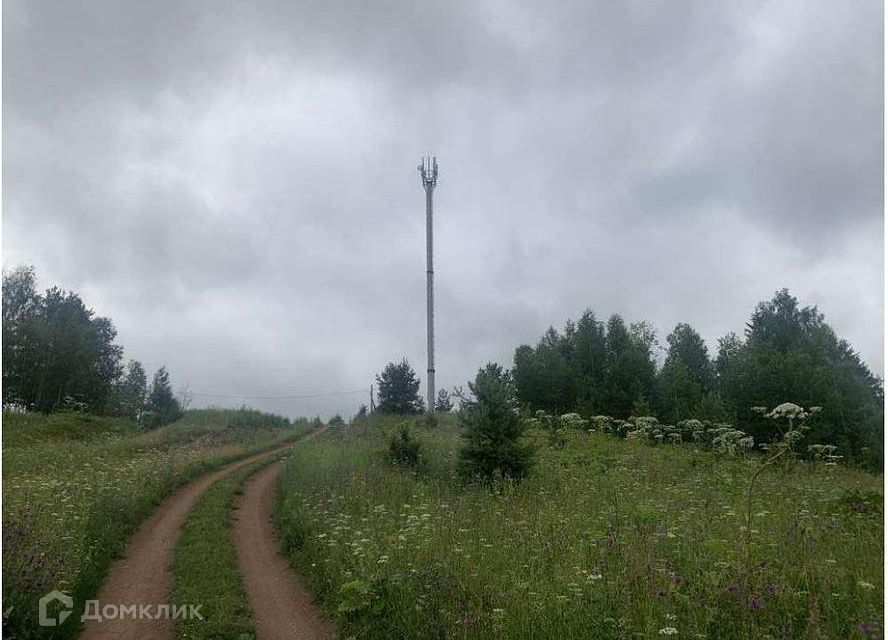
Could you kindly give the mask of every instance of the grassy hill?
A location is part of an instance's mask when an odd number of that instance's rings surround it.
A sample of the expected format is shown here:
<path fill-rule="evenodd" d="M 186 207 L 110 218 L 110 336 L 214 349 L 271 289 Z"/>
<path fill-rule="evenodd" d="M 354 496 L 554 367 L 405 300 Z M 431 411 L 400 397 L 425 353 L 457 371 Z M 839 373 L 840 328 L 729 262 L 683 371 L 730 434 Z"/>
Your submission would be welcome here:
<path fill-rule="evenodd" d="M 760 456 L 725 457 L 687 445 L 649 445 L 579 430 L 567 434 L 563 446 L 552 446 L 545 433 L 533 432 L 539 458 L 531 475 L 520 484 L 502 483 L 493 490 L 461 484 L 454 468 L 459 432 L 452 419 L 433 429 L 418 420 L 410 427 L 422 445 L 423 464 L 417 472 L 390 464 L 386 451 L 398 423 L 390 420 L 334 430 L 296 450 L 283 471 L 277 524 L 295 565 L 345 635 L 366 638 L 647 638 L 673 635 L 688 638 L 862 638 L 883 625 L 882 476 L 849 468 L 797 462 L 764 470 L 748 504 L 746 492 Z M 747 539 L 745 514 L 749 507 L 753 523 Z"/>

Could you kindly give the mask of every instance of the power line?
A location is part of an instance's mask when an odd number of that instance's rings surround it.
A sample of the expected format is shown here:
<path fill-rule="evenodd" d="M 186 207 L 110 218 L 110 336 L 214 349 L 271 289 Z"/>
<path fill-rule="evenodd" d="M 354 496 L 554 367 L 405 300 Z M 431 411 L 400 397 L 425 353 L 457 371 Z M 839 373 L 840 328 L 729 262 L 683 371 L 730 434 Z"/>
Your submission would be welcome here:
<path fill-rule="evenodd" d="M 367 392 L 367 388 L 358 389 L 325 393 L 276 396 L 254 396 L 221 394 L 195 393 L 191 394 L 196 397 L 237 399 L 244 400 L 297 400 L 341 396 Z"/>

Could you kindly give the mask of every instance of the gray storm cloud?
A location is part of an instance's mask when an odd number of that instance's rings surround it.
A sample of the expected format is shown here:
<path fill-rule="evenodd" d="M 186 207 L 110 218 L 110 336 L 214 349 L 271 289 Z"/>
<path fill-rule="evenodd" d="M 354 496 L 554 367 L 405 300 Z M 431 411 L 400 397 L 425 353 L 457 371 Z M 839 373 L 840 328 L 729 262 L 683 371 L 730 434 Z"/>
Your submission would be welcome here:
<path fill-rule="evenodd" d="M 253 396 L 319 394 L 367 387 L 387 360 L 408 356 L 420 372 L 425 368 L 424 200 L 415 168 L 419 155 L 431 149 L 440 157 L 441 175 L 435 201 L 439 386 L 462 384 L 487 359 L 510 363 L 513 348 L 585 309 L 651 320 L 663 336 L 679 321 L 691 322 L 713 344 L 726 331 L 741 331 L 755 303 L 786 285 L 806 304 L 816 304 L 878 374 L 883 373 L 883 34 L 880 2 L 503 2 L 97 2 L 57 3 L 30 0 L 3 3 L 4 264 L 33 263 L 42 281 L 76 289 L 102 314 L 113 318 L 126 353 L 153 368 L 166 362 L 176 380 L 205 393 Z M 290 415 L 356 411 L 363 393 L 310 400 L 251 402 Z"/>

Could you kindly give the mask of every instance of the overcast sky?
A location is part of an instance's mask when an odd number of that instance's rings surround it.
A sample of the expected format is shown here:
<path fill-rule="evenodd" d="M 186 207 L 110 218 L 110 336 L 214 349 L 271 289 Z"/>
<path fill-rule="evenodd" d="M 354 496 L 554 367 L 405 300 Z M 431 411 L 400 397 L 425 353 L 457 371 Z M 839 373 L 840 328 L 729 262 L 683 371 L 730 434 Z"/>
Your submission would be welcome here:
<path fill-rule="evenodd" d="M 162 2 L 6 0 L 3 4 L 3 263 L 35 265 L 41 284 L 75 289 L 100 314 L 113 318 L 126 353 L 153 369 L 164 363 L 196 392 L 253 396 L 330 393 L 367 387 L 386 361 L 407 357 L 425 379 L 425 202 L 416 166 L 423 152 L 437 152 L 440 168 L 435 225 L 438 386 L 462 385 L 488 359 L 509 364 L 515 347 L 591 307 L 602 318 L 614 312 L 654 323 L 662 340 L 676 322 L 690 322 L 714 348 L 719 335 L 742 330 L 755 304 L 786 286 L 805 304 L 816 304 L 877 374 L 883 374 L 883 4 L 875 0 L 532 2 L 498 0 L 398 1 Z M 289 414 L 353 414 L 366 393 L 307 401 L 253 401 L 249 404 Z M 200 404 L 238 402 L 198 398 Z"/>

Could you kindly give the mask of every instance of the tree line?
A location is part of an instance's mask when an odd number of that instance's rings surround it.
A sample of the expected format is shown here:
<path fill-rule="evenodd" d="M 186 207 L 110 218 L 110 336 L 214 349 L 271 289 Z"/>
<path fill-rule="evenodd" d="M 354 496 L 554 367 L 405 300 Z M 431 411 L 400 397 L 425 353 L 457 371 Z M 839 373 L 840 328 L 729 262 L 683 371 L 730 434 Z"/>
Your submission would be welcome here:
<path fill-rule="evenodd" d="M 628 325 L 618 314 L 603 322 L 589 309 L 576 322 L 568 321 L 562 333 L 550 328 L 535 346 L 521 345 L 515 350 L 513 374 L 517 403 L 524 408 L 559 414 L 574 412 L 584 416 L 607 415 L 619 418 L 651 415 L 671 425 L 689 418 L 734 424 L 759 440 L 768 440 L 767 425 L 760 420 L 753 407 L 772 407 L 788 401 L 805 406 L 822 406 L 822 411 L 812 423 L 809 438 L 812 442 L 837 445 L 850 458 L 862 462 L 881 461 L 883 430 L 883 386 L 847 341 L 839 338 L 816 307 L 803 307 L 785 288 L 755 307 L 742 336 L 731 333 L 718 340 L 718 351 L 713 358 L 700 334 L 688 324 L 680 323 L 666 336 L 665 359 L 658 368 L 654 351 L 659 347 L 654 330 L 645 321 Z"/>
<path fill-rule="evenodd" d="M 174 395 L 168 371 L 163 366 L 155 373 L 150 384 L 142 364 L 134 359 L 123 363 L 123 348 L 115 342 L 117 334 L 112 321 L 108 318 L 97 316 L 76 293 L 51 286 L 42 293 L 37 291 L 34 267 L 26 266 L 2 272 L 2 375 L 3 383 L 2 398 L 4 407 L 14 406 L 33 411 L 50 412 L 66 409 L 87 410 L 92 413 L 132 418 L 151 428 L 177 420 L 183 413 L 183 400 Z"/>
<path fill-rule="evenodd" d="M 653 327 L 647 322 L 626 323 L 619 314 L 602 321 L 589 309 L 576 322 L 569 320 L 561 333 L 550 326 L 535 346 L 521 345 L 515 350 L 512 370 L 503 370 L 492 364 L 482 368 L 469 390 L 483 389 L 482 396 L 496 397 L 500 407 L 507 400 L 530 416 L 538 410 L 557 415 L 574 413 L 584 417 L 607 416 L 619 419 L 651 416 L 668 425 L 692 419 L 736 427 L 761 442 L 769 442 L 774 435 L 755 408 L 774 407 L 789 401 L 807 407 L 821 407 L 807 432 L 808 442 L 839 447 L 846 459 L 872 466 L 882 466 L 883 415 L 883 381 L 872 373 L 847 341 L 838 337 L 815 306 L 803 307 L 785 288 L 755 307 L 742 336 L 731 333 L 719 339 L 717 352 L 713 358 L 700 334 L 686 322 L 675 326 L 661 347 Z M 377 379 L 379 394 L 377 410 L 384 413 L 417 414 L 424 409 L 415 372 L 406 361 L 389 363 Z M 437 411 L 450 411 L 450 394 L 443 392 Z M 656 349 L 666 351 L 662 366 L 657 366 Z M 510 389 L 492 392 L 499 385 Z"/>

